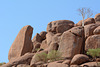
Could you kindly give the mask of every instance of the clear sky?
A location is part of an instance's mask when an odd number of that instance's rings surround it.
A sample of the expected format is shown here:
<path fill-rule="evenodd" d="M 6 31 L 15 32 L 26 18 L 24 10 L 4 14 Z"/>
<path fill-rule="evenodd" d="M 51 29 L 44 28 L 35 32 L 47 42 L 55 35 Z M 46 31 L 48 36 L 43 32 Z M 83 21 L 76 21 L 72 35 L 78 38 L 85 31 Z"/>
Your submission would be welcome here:
<path fill-rule="evenodd" d="M 10 47 L 15 39 L 18 33 L 22 27 L 26 25 L 30 25 L 34 28 L 33 33 L 33 37 L 36 33 L 40 33 L 42 31 L 46 31 L 47 24 L 52 21 L 59 20 L 70 20 L 75 22 L 76 24 L 80 19 L 81 21 L 81 17 L 78 14 L 77 9 L 83 7 L 92 8 L 90 9 L 94 11 L 94 15 L 92 16 L 93 18 L 95 14 L 100 13 L 100 0 L 0 0 L 0 62 L 8 62 L 8 54 Z"/>

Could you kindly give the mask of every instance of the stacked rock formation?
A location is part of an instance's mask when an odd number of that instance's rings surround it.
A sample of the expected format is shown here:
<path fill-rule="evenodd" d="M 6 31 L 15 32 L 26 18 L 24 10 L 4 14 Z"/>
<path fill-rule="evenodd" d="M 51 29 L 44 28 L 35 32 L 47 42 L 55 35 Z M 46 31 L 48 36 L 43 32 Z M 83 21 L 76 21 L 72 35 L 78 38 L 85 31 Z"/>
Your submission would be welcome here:
<path fill-rule="evenodd" d="M 95 18 L 89 18 L 84 21 L 85 26 L 83 28 L 82 25 L 82 21 L 80 21 L 76 24 L 73 23 L 75 22 L 68 20 L 61 20 L 53 21 L 49 23 L 48 23 L 47 27 L 47 31 L 42 31 L 39 35 L 39 33 L 36 34 L 32 40 L 31 39 L 33 31 L 33 28 L 29 25 L 23 27 L 18 34 L 9 51 L 8 57 L 9 61 L 8 63 L 0 67 L 70 67 L 78 67 L 86 65 L 91 66 L 97 66 L 96 62 L 92 62 L 89 60 L 89 56 L 88 56 L 84 53 L 89 49 L 91 49 L 100 48 L 100 13 L 96 15 L 95 14 Z M 35 60 L 37 59 L 36 56 L 38 54 L 40 54 L 44 52 L 48 54 L 51 50 L 56 50 L 62 53 L 63 60 L 60 60 L 52 62 L 46 63 L 39 61 Z M 39 49 L 39 50 L 36 49 L 40 48 Z"/>

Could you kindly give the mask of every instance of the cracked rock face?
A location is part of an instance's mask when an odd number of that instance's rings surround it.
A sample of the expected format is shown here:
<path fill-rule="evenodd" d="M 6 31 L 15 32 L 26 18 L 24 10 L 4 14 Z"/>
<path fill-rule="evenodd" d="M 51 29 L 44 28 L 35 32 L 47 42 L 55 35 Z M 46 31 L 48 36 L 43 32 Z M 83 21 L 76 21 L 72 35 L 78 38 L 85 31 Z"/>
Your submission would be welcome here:
<path fill-rule="evenodd" d="M 81 49 L 83 40 L 82 36 L 83 37 L 83 33 L 82 35 L 83 31 L 83 28 L 79 27 L 75 27 L 69 31 L 64 32 L 61 37 L 61 39 L 58 50 L 61 52 L 62 52 L 62 57 L 72 58 L 75 54 L 79 54 L 81 51 Z M 77 30 L 77 34 L 76 32 Z M 80 34 L 81 36 L 79 36 Z M 72 30 L 72 31 L 71 32 L 71 30 Z"/>

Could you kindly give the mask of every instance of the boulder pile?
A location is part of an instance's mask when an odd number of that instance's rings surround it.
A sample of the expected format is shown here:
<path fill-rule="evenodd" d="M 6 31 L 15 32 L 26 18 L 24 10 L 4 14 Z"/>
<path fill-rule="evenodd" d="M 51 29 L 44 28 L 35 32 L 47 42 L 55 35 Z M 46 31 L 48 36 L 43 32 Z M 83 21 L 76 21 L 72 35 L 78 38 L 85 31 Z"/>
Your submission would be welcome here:
<path fill-rule="evenodd" d="M 82 21 L 80 21 L 76 24 L 73 23 L 75 22 L 68 20 L 61 20 L 53 21 L 49 23 L 48 23 L 47 27 L 47 31 L 42 31 L 40 34 L 38 33 L 34 36 L 32 40 L 31 41 L 33 30 L 33 28 L 29 25 L 23 27 L 20 31 L 15 39 L 15 40 L 11 46 L 11 47 L 9 51 L 8 57 L 9 61 L 6 65 L 5 63 L 3 66 L 0 67 L 72 67 L 91 66 L 97 66 L 96 62 L 94 61 L 90 61 L 90 56 L 86 55 L 86 53 L 88 50 L 89 49 L 93 49 L 100 48 L 100 13 L 95 15 L 95 18 L 89 18 L 84 21 L 85 26 L 83 28 L 82 25 Z M 53 50 L 57 50 L 55 51 L 61 52 L 61 57 L 63 58 L 55 61 L 50 62 L 50 60 L 48 60 L 48 62 L 39 61 L 37 57 L 38 54 L 42 54 L 43 53 L 48 54 L 48 53 Z"/>

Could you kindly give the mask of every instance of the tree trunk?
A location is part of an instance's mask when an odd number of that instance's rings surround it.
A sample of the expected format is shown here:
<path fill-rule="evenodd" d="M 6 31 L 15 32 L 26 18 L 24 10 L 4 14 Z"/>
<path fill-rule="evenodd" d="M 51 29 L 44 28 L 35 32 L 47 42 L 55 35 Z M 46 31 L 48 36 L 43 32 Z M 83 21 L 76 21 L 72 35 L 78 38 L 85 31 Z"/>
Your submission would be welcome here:
<path fill-rule="evenodd" d="M 84 17 L 82 20 L 82 25 L 84 28 Z"/>

